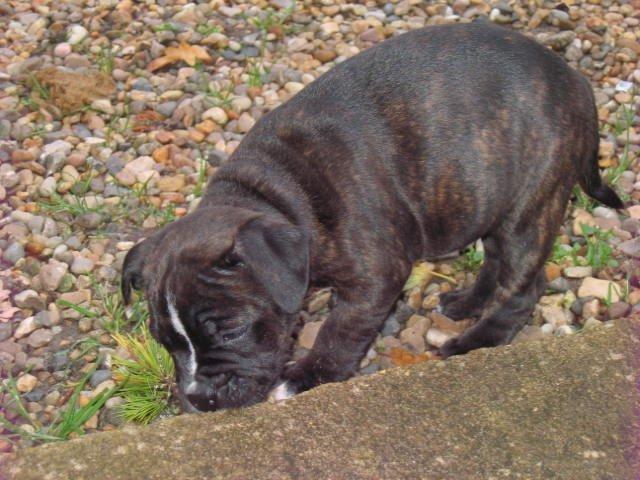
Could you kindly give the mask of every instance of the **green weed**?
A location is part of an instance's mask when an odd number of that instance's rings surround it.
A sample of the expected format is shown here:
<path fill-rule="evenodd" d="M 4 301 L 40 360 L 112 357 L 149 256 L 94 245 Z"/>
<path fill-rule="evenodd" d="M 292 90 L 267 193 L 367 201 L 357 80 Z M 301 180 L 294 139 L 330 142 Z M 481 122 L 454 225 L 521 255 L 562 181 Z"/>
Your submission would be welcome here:
<path fill-rule="evenodd" d="M 120 347 L 128 352 L 129 358 L 113 356 L 114 377 L 120 386 L 119 394 L 126 400 L 121 408 L 121 414 L 124 420 L 147 424 L 164 412 L 170 410 L 170 404 L 174 379 L 174 365 L 170 355 L 159 342 L 153 338 L 147 328 L 143 325 L 138 336 L 115 334 L 114 338 Z"/>
<path fill-rule="evenodd" d="M 104 208 L 100 206 L 96 206 L 90 207 L 83 195 L 77 195 L 71 194 L 66 197 L 54 192 L 47 201 L 40 201 L 39 204 L 41 210 L 47 213 L 54 214 L 68 213 L 73 216 L 76 217 L 89 212 L 100 212 Z"/>
<path fill-rule="evenodd" d="M 618 266 L 618 262 L 613 257 L 613 249 L 609 243 L 609 241 L 613 235 L 611 231 L 604 231 L 598 228 L 582 224 L 581 227 L 583 233 L 587 239 L 587 249 L 585 257 L 586 264 L 591 266 L 596 269 L 607 267 L 607 266 L 614 267 Z"/>
<path fill-rule="evenodd" d="M 102 47 L 97 55 L 96 62 L 97 67 L 98 66 L 99 70 L 110 75 L 111 75 L 114 69 L 115 65 L 114 55 L 110 45 L 108 46 Z"/>
<path fill-rule="evenodd" d="M 198 163 L 198 178 L 194 190 L 194 196 L 198 198 L 202 196 L 203 191 L 206 184 L 206 174 L 207 162 L 204 157 L 200 156 Z"/>
<path fill-rule="evenodd" d="M 227 109 L 231 108 L 232 103 L 233 95 L 231 88 L 221 89 L 216 87 L 212 85 L 208 85 L 205 90 L 205 101 L 210 105 L 218 107 Z"/>
<path fill-rule="evenodd" d="M 475 248 L 475 246 L 471 246 L 465 250 L 462 254 L 455 262 L 455 266 L 459 269 L 476 273 L 479 271 L 484 261 L 484 252 Z"/>
<path fill-rule="evenodd" d="M 630 134 L 634 118 L 633 97 L 630 105 L 622 104 L 620 109 L 616 113 L 616 122 L 614 128 L 616 137 L 624 133 L 626 137 L 624 148 L 617 165 L 618 166 L 607 169 L 605 176 L 608 183 L 612 185 L 616 185 L 623 172 L 629 169 L 632 160 L 630 154 Z M 620 110 L 622 110 L 622 114 L 620 114 Z"/>
<path fill-rule="evenodd" d="M 49 100 L 50 96 L 50 92 L 46 87 L 42 85 L 33 73 L 30 73 L 28 79 L 29 83 L 33 91 L 38 94 L 39 98 L 42 100 Z"/>
<path fill-rule="evenodd" d="M 49 425 L 43 425 L 31 416 L 24 405 L 14 378 L 10 376 L 0 387 L 0 392 L 8 395 L 11 401 L 9 407 L 22 418 L 25 423 L 18 425 L 7 420 L 4 416 L 0 418 L 0 423 L 8 433 L 1 436 L 12 442 L 17 437 L 27 438 L 40 443 L 66 440 L 73 434 L 84 434 L 84 424 L 103 407 L 106 402 L 116 391 L 116 387 L 104 390 L 96 395 L 84 406 L 79 406 L 79 397 L 81 392 L 85 387 L 93 371 L 93 370 L 84 375 L 76 385 L 70 399 L 61 414 Z"/>
<path fill-rule="evenodd" d="M 154 32 L 160 32 L 169 31 L 174 33 L 178 33 L 182 30 L 179 27 L 174 24 L 167 22 L 159 24 L 153 27 Z"/>
<path fill-rule="evenodd" d="M 249 21 L 253 26 L 259 30 L 265 35 L 275 27 L 281 27 L 286 34 L 285 22 L 287 22 L 294 12 L 296 7 L 296 2 L 292 2 L 290 6 L 276 13 L 272 8 L 268 8 L 261 12 L 261 15 L 250 18 Z"/>
<path fill-rule="evenodd" d="M 263 86 L 267 82 L 268 76 L 268 69 L 261 65 L 254 64 L 247 69 L 248 81 L 248 86 L 254 88 L 259 88 Z"/>
<path fill-rule="evenodd" d="M 221 32 L 221 28 L 217 25 L 200 24 L 196 26 L 196 32 L 205 37 L 210 35 L 214 33 L 219 33 Z"/>

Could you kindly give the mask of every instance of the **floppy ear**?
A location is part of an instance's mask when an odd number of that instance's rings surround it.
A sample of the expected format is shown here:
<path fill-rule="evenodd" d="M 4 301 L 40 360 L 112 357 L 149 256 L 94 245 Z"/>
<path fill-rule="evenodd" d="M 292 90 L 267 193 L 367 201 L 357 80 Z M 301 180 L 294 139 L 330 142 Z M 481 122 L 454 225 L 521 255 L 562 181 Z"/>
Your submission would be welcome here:
<path fill-rule="evenodd" d="M 132 288 L 140 291 L 144 286 L 144 279 L 142 273 L 145 263 L 150 252 L 157 242 L 155 235 L 139 243 L 132 248 L 126 255 L 123 265 L 121 283 L 121 290 L 126 305 L 130 302 Z"/>
<path fill-rule="evenodd" d="M 279 222 L 260 217 L 245 224 L 238 234 L 237 243 L 241 248 L 240 253 L 255 274 L 258 279 L 279 307 L 287 313 L 295 313 L 300 309 L 308 287 L 309 277 L 309 248 L 307 236 L 300 228 L 288 223 Z"/>

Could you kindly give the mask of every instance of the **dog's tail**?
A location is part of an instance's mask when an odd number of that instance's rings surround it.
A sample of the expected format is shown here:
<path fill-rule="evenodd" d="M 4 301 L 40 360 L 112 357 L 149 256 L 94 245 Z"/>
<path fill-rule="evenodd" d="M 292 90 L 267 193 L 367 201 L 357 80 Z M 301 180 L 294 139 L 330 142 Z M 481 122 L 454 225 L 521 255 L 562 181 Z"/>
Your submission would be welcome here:
<path fill-rule="evenodd" d="M 584 166 L 583 171 L 578 180 L 581 187 L 589 196 L 597 200 L 605 205 L 616 209 L 620 209 L 624 208 L 624 204 L 614 190 L 603 182 L 599 172 L 598 163 L 598 148 L 596 144 L 595 150 Z"/>

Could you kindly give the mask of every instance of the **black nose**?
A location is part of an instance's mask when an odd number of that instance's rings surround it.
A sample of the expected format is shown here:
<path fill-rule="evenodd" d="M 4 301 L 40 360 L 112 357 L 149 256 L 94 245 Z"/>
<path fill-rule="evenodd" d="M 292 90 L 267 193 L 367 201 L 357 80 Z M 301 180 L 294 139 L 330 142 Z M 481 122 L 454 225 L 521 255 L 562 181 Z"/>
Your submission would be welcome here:
<path fill-rule="evenodd" d="M 227 379 L 226 375 L 222 374 L 219 374 L 211 377 L 203 377 L 199 375 L 196 377 L 196 381 L 186 387 L 185 397 L 190 404 L 198 410 L 205 411 L 214 410 L 216 407 L 215 397 L 216 399 L 215 391 L 223 385 Z"/>
<path fill-rule="evenodd" d="M 203 411 L 209 411 L 215 409 L 215 399 L 209 395 L 197 393 L 192 393 L 185 395 L 189 403 L 198 410 Z"/>

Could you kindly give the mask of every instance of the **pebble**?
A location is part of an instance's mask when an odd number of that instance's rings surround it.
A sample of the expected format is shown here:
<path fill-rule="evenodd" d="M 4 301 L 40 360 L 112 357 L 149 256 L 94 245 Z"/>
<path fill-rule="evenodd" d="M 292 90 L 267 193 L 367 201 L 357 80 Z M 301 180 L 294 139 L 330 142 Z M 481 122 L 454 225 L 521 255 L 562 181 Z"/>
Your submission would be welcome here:
<path fill-rule="evenodd" d="M 16 387 L 18 391 L 22 393 L 31 392 L 35 388 L 38 383 L 38 379 L 34 376 L 30 374 L 26 373 L 19 377 L 16 381 Z"/>
<path fill-rule="evenodd" d="M 628 315 L 631 311 L 631 305 L 625 302 L 618 301 L 613 303 L 609 306 L 607 310 L 607 314 L 609 319 L 615 319 L 624 317 Z"/>
<path fill-rule="evenodd" d="M 304 325 L 299 335 L 298 342 L 300 346 L 309 350 L 312 348 L 318 334 L 318 333 L 324 322 L 322 321 L 317 321 L 313 322 L 309 322 Z"/>
<path fill-rule="evenodd" d="M 433 323 L 433 326 L 439 330 L 447 333 L 458 334 L 462 333 L 469 326 L 469 322 L 465 321 L 455 321 L 438 312 L 430 312 L 429 317 Z"/>
<path fill-rule="evenodd" d="M 542 316 L 546 323 L 553 325 L 554 329 L 557 329 L 559 326 L 564 325 L 571 323 L 571 317 L 569 313 L 561 307 L 553 305 L 546 306 L 540 307 L 541 312 Z"/>
<path fill-rule="evenodd" d="M 222 108 L 217 107 L 213 107 L 203 112 L 202 117 L 203 120 L 209 119 L 215 122 L 220 125 L 225 125 L 228 121 L 228 117 L 226 113 Z"/>
<path fill-rule="evenodd" d="M 20 322 L 13 335 L 14 339 L 20 339 L 30 334 L 34 331 L 39 328 L 39 326 L 34 316 L 26 318 Z"/>
<path fill-rule="evenodd" d="M 437 348 L 442 347 L 447 341 L 456 336 L 454 334 L 441 331 L 435 328 L 430 328 L 427 332 L 426 337 L 426 341 L 431 345 Z"/>
<path fill-rule="evenodd" d="M 54 55 L 58 57 L 65 57 L 71 53 L 72 49 L 71 44 L 67 43 L 68 42 L 64 42 L 59 44 L 54 48 Z"/>
<path fill-rule="evenodd" d="M 242 133 L 246 133 L 252 128 L 256 121 L 247 113 L 245 112 L 240 115 L 240 117 L 238 120 L 238 130 Z"/>
<path fill-rule="evenodd" d="M 38 348 L 49 344 L 53 338 L 54 334 L 52 330 L 43 328 L 36 330 L 27 337 L 26 343 L 33 348 Z"/>
<path fill-rule="evenodd" d="M 94 229 L 100 226 L 103 221 L 102 217 L 99 213 L 95 212 L 89 212 L 82 214 L 77 217 L 75 223 L 78 227 L 89 230 Z"/>
<path fill-rule="evenodd" d="M 2 258 L 11 264 L 15 264 L 21 259 L 25 257 L 25 251 L 23 246 L 19 242 L 14 242 L 2 253 Z"/>
<path fill-rule="evenodd" d="M 67 264 L 52 259 L 41 268 L 38 276 L 43 287 L 47 291 L 55 291 L 61 283 L 63 276 L 68 272 L 68 266 Z"/>
<path fill-rule="evenodd" d="M 619 244 L 618 249 L 623 253 L 631 257 L 640 258 L 640 237 L 636 237 L 636 238 L 628 240 Z"/>
<path fill-rule="evenodd" d="M 426 332 L 426 324 L 424 329 L 421 325 L 416 325 L 403 329 L 400 333 L 400 338 L 401 342 L 407 345 L 416 353 L 421 353 L 425 351 L 426 346 L 424 336 Z"/>
<path fill-rule="evenodd" d="M 576 266 L 572 267 L 568 267 L 564 269 L 564 275 L 569 278 L 583 278 L 591 276 L 593 273 L 593 268 L 590 266 Z"/>
<path fill-rule="evenodd" d="M 561 337 L 570 335 L 574 333 L 574 329 L 571 326 L 567 325 L 560 325 L 554 332 L 555 335 Z"/>
<path fill-rule="evenodd" d="M 90 376 L 90 384 L 94 389 L 104 382 L 112 378 L 112 374 L 111 370 L 97 370 Z"/>
<path fill-rule="evenodd" d="M 71 266 L 71 272 L 75 274 L 86 274 L 91 272 L 94 266 L 94 262 L 88 258 L 80 257 L 76 257 Z"/>
<path fill-rule="evenodd" d="M 115 113 L 115 109 L 111 103 L 109 99 L 95 99 L 91 104 L 91 108 L 98 111 L 106 114 L 111 115 Z"/>
<path fill-rule="evenodd" d="M 621 289 L 617 284 L 611 281 L 599 279 L 592 277 L 586 277 L 583 281 L 578 290 L 578 297 L 595 297 L 602 299 L 608 300 L 616 303 L 620 298 Z"/>
<path fill-rule="evenodd" d="M 160 191 L 165 192 L 177 192 L 184 188 L 186 181 L 184 175 L 177 175 L 175 176 L 164 176 L 159 178 L 157 182 L 157 186 Z"/>
<path fill-rule="evenodd" d="M 0 322 L 0 342 L 3 342 L 12 336 L 12 324 L 10 323 L 4 323 Z"/>
<path fill-rule="evenodd" d="M 79 43 L 87 37 L 88 33 L 87 29 L 80 25 L 71 25 L 68 30 L 68 35 L 67 42 L 71 45 L 75 45 Z"/>
<path fill-rule="evenodd" d="M 324 290 L 315 295 L 308 304 L 307 309 L 308 313 L 314 314 L 322 310 L 327 307 L 332 297 L 332 293 L 331 290 Z"/>
<path fill-rule="evenodd" d="M 583 303 L 582 307 L 581 314 L 584 318 L 594 318 L 599 316 L 600 308 L 600 302 L 598 299 L 594 298 Z"/>

